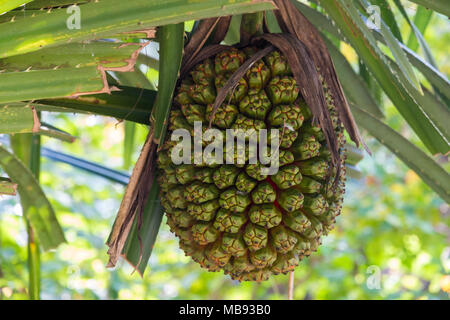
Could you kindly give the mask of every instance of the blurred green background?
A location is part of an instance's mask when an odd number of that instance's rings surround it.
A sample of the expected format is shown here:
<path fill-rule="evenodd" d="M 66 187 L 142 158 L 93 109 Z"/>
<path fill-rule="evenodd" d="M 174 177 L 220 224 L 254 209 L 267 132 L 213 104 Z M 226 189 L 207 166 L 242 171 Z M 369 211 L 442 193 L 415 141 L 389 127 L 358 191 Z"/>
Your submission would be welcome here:
<path fill-rule="evenodd" d="M 450 299 L 450 208 L 436 195 L 410 170 L 370 136 L 363 135 L 373 154 L 372 158 L 367 155 L 358 166 L 363 172 L 363 179 L 348 181 L 345 204 L 342 215 L 337 219 L 337 226 L 325 240 L 318 252 L 302 262 L 295 272 L 294 299 Z M 123 186 L 63 164 L 42 159 L 41 182 L 56 211 L 68 241 L 55 251 L 43 253 L 41 258 L 42 278 L 41 298 L 46 299 L 287 299 L 288 276 L 276 276 L 264 283 L 241 283 L 231 280 L 222 273 L 208 273 L 184 256 L 164 221 L 146 272 L 142 280 L 124 261 L 114 270 L 106 270 L 107 255 L 105 242 L 120 204 L 124 190 Z M 65 130 L 78 138 L 74 143 L 69 144 L 47 138 L 43 138 L 43 145 L 118 169 L 123 169 L 123 150 L 124 124 L 114 119 L 85 115 L 56 115 L 44 114 L 45 121 Z M 3 196 L 0 200 L 0 299 L 27 299 L 27 237 L 17 197 Z M 440 68 L 447 76 L 450 72 L 449 53 L 450 34 L 447 17 L 434 14 L 425 35 Z M 389 124 L 410 140 L 418 141 L 386 98 L 382 97 L 383 106 Z M 138 126 L 133 160 L 135 161 L 146 135 L 146 127 Z M 352 59 L 356 68 L 358 64 L 356 56 L 348 47 L 341 46 L 342 52 Z M 405 38 L 410 34 L 404 23 Z M 415 6 L 411 5 L 407 7 L 413 14 Z M 397 21 L 405 21 L 396 12 Z"/>

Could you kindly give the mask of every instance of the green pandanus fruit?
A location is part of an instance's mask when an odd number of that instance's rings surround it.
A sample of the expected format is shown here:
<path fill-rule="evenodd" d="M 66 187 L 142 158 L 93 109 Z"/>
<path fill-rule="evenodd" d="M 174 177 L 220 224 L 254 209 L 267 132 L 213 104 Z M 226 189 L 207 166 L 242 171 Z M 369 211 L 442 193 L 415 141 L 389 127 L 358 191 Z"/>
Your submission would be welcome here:
<path fill-rule="evenodd" d="M 220 132 L 219 138 L 214 137 L 225 144 L 228 138 L 226 129 L 250 130 L 257 133 L 264 129 L 268 130 L 268 141 L 272 135 L 270 129 L 279 129 L 279 166 L 275 172 L 263 171 L 267 164 L 251 158 L 250 144 L 246 144 L 243 150 L 232 149 L 231 155 L 227 152 L 216 152 L 214 161 L 203 160 L 199 163 L 176 164 L 171 160 L 176 144 L 169 137 L 163 146 L 158 158 L 159 173 L 158 182 L 161 187 L 161 201 L 167 215 L 167 221 L 171 230 L 179 239 L 182 250 L 195 261 L 210 271 L 223 271 L 234 279 L 245 281 L 260 281 L 268 279 L 272 274 L 286 273 L 294 269 L 302 259 L 317 250 L 323 236 L 333 229 L 336 218 L 340 214 L 345 186 L 344 143 L 343 127 L 340 123 L 332 100 L 324 87 L 333 124 L 338 138 L 342 168 L 338 176 L 331 164 L 331 155 L 320 127 L 313 119 L 311 111 L 304 101 L 285 57 L 278 51 L 274 51 L 252 65 L 233 91 L 229 92 L 223 104 L 218 107 L 212 120 L 212 128 Z M 207 129 L 213 111 L 213 104 L 218 91 L 251 54 L 255 53 L 255 48 L 229 49 L 199 63 L 181 83 L 176 92 L 170 117 L 169 134 L 177 129 L 185 129 L 192 135 L 195 123 L 201 123 L 203 129 Z M 211 141 L 202 141 L 201 146 L 206 147 Z M 193 160 L 195 152 L 191 152 L 187 158 Z M 240 158 L 241 162 L 231 161 Z"/>

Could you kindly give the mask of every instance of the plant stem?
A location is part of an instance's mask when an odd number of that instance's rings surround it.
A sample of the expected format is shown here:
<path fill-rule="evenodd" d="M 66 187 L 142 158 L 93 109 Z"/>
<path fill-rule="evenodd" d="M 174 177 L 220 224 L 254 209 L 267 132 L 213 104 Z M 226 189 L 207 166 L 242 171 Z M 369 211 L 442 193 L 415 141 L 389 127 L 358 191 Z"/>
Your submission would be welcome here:
<path fill-rule="evenodd" d="M 40 154 L 41 144 L 39 135 L 27 134 L 17 134 L 11 137 L 11 145 L 16 155 L 24 164 L 28 165 L 37 180 L 39 181 L 40 169 Z M 27 219 L 24 217 L 28 238 L 27 249 L 28 257 L 27 257 L 29 276 L 29 300 L 40 300 L 40 252 L 39 243 L 34 236 L 34 232 Z"/>
<path fill-rule="evenodd" d="M 29 279 L 29 295 L 31 300 L 40 300 L 40 249 L 38 241 L 35 239 L 33 230 L 27 221 L 28 239 L 28 257 Z M 40 135 L 36 134 L 31 137 L 31 144 L 30 169 L 34 175 L 39 183 L 40 171 L 41 138 Z M 40 113 L 39 116 L 40 119 Z"/>
<path fill-rule="evenodd" d="M 288 300 L 293 300 L 294 292 L 294 270 L 293 270 L 289 272 L 289 279 L 288 296 Z"/>
<path fill-rule="evenodd" d="M 40 250 L 39 245 L 35 239 L 33 230 L 30 225 L 26 219 L 26 225 L 28 237 L 28 243 L 27 247 L 28 255 L 27 261 L 28 259 L 29 283 L 28 288 L 29 294 L 29 300 L 40 300 Z"/>

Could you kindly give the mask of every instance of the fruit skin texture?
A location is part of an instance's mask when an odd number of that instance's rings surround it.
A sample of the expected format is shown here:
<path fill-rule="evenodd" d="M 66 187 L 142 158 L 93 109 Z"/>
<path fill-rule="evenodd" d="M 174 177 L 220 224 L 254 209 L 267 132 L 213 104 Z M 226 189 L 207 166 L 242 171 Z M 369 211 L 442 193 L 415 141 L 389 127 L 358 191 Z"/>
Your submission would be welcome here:
<path fill-rule="evenodd" d="M 342 167 L 336 189 L 332 188 L 336 170 L 330 170 L 331 159 L 323 134 L 303 99 L 284 56 L 278 50 L 256 62 L 240 81 L 234 92 L 229 93 L 223 104 L 218 108 L 212 123 L 213 128 L 221 130 L 225 142 L 225 129 L 280 129 L 280 168 L 275 175 L 261 173 L 261 163 L 249 164 L 247 143 L 245 152 L 236 152 L 234 158 L 242 157 L 243 162 L 226 163 L 225 153 L 223 163 L 218 165 L 216 161 L 175 165 L 170 157 L 176 142 L 170 141 L 170 134 L 173 130 L 182 128 L 194 133 L 194 121 L 201 121 L 204 130 L 208 127 L 215 95 L 233 73 L 258 48 L 232 49 L 222 52 L 198 64 L 177 88 L 170 117 L 168 138 L 162 147 L 157 160 L 159 171 L 158 182 L 161 188 L 161 202 L 167 215 L 167 222 L 171 230 L 179 239 L 181 249 L 196 262 L 210 271 L 223 271 L 233 279 L 244 281 L 265 281 L 273 274 L 286 273 L 294 269 L 302 259 L 317 250 L 323 236 L 333 229 L 336 217 L 340 214 L 345 185 L 345 157 L 343 129 L 337 117 L 337 113 L 325 85 L 324 90 L 339 142 Z M 202 141 L 203 148 L 211 142 Z"/>

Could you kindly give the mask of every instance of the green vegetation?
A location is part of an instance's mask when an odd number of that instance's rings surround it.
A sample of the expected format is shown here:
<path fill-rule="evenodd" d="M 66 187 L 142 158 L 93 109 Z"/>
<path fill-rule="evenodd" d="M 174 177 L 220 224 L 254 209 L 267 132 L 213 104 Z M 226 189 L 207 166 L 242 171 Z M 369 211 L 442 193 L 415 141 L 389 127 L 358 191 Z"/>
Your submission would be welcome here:
<path fill-rule="evenodd" d="M 66 29 L 68 0 L 44 0 L 26 1 L 6 0 L 0 6 L 0 167 L 2 189 L 0 204 L 0 299 L 287 299 L 288 275 L 279 275 L 261 283 L 240 283 L 219 272 L 206 272 L 183 253 L 168 226 L 159 201 L 157 183 L 150 189 L 141 223 L 139 215 L 133 218 L 130 232 L 120 251 L 132 265 L 140 264 L 137 272 L 122 259 L 114 269 L 107 269 L 109 240 L 125 191 L 125 185 L 151 130 L 154 139 L 147 146 L 156 154 L 157 144 L 164 139 L 180 62 L 182 73 L 189 57 L 182 57 L 183 45 L 206 25 L 217 26 L 206 38 L 207 43 L 214 43 L 227 23 L 226 19 L 206 19 L 218 15 L 234 15 L 224 41 L 230 45 L 239 42 L 241 19 L 246 33 L 241 33 L 247 41 L 251 34 L 260 34 L 262 11 L 269 31 L 280 31 L 269 1 L 229 0 L 192 2 L 187 0 L 120 1 L 108 0 L 78 2 L 82 13 L 81 29 Z M 450 95 L 448 52 L 449 35 L 448 8 L 445 0 L 367 0 L 305 1 L 285 0 L 294 4 L 323 36 L 353 115 L 372 156 L 352 150 L 347 171 L 349 175 L 342 213 L 316 253 L 301 261 L 295 272 L 294 299 L 450 299 L 450 207 L 449 143 Z M 371 4 L 380 5 L 382 21 L 379 30 L 369 28 L 366 21 L 372 16 L 367 9 Z M 183 50 L 193 54 L 192 47 Z"/>

